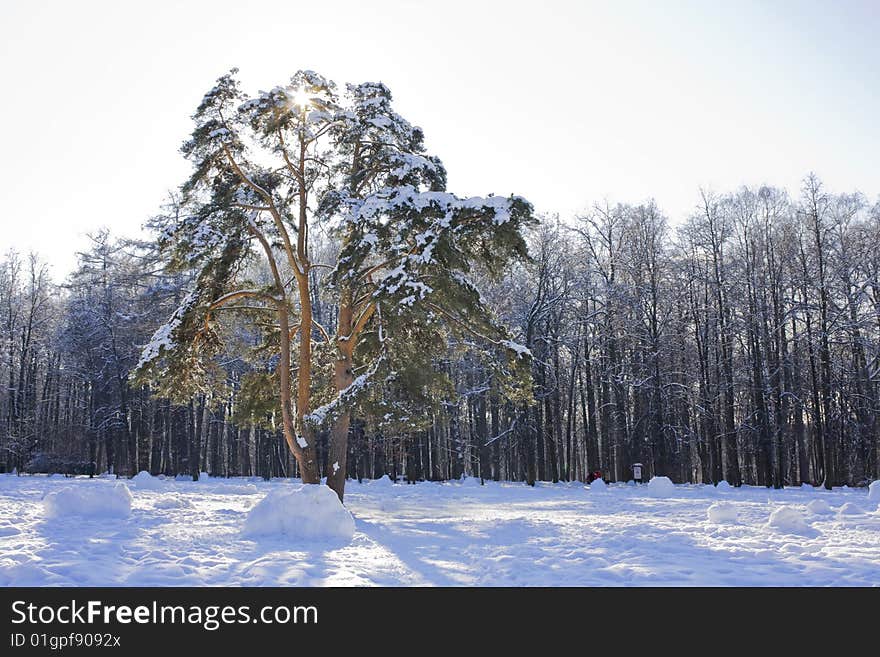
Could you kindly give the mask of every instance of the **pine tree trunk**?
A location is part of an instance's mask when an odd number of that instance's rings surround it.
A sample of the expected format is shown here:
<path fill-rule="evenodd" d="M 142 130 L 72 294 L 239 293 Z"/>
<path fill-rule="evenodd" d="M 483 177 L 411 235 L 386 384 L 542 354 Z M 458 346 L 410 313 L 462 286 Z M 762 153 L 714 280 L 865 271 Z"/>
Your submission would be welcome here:
<path fill-rule="evenodd" d="M 482 483 L 487 479 L 491 478 L 490 452 L 488 442 L 489 438 L 488 433 L 489 431 L 487 417 L 487 392 L 482 392 L 478 394 L 474 404 L 475 420 L 475 437 L 477 442 L 478 454 L 479 475 Z"/>
<path fill-rule="evenodd" d="M 320 483 L 320 476 L 318 471 L 314 441 L 312 433 L 301 419 L 308 413 L 309 401 L 309 388 L 302 383 L 310 379 L 303 359 L 303 350 L 310 358 L 310 347 L 300 349 L 299 373 L 297 392 L 296 427 L 292 410 L 290 370 L 291 359 L 290 350 L 291 331 L 289 326 L 288 311 L 285 304 L 279 304 L 278 315 L 281 338 L 280 348 L 281 356 L 278 365 L 283 434 L 288 447 L 297 459 L 303 483 L 314 484 Z M 301 334 L 301 344 L 310 342 L 310 332 L 304 329 Z M 304 323 L 307 319 L 311 324 L 311 318 L 304 313 L 301 318 Z M 297 425 L 302 431 L 302 435 L 297 435 Z"/>
<path fill-rule="evenodd" d="M 332 423 L 330 434 L 329 454 L 327 461 L 327 485 L 335 492 L 341 501 L 343 501 L 346 478 L 347 466 L 348 438 L 351 416 L 349 411 L 345 410 Z M 353 379 L 351 358 L 347 357 L 338 359 L 335 365 L 335 378 L 337 390 L 341 392 L 351 385 Z"/>
<path fill-rule="evenodd" d="M 353 383 L 353 346 L 351 336 L 354 322 L 350 291 L 346 288 L 341 292 L 338 316 L 337 339 L 337 359 L 334 366 L 334 377 L 337 394 L 343 393 Z M 346 407 L 335 419 L 331 427 L 327 474 L 327 484 L 343 502 L 347 468 L 348 436 L 351 419 L 350 412 Z"/>
<path fill-rule="evenodd" d="M 492 475 L 494 481 L 499 481 L 501 477 L 500 442 L 499 436 L 500 430 L 499 407 L 499 401 L 497 395 L 492 394 L 489 401 L 490 405 L 490 416 L 492 441 L 492 466 L 493 470 Z"/>

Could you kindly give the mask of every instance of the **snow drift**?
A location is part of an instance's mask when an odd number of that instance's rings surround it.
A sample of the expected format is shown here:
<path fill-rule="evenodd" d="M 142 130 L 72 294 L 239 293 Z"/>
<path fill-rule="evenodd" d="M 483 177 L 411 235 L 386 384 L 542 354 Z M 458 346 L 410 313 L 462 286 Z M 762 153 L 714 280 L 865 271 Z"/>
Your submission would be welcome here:
<path fill-rule="evenodd" d="M 792 506 L 780 506 L 771 513 L 768 520 L 768 526 L 777 530 L 785 533 L 807 535 L 815 533 L 815 530 L 807 524 L 802 513 L 796 508 Z"/>
<path fill-rule="evenodd" d="M 729 502 L 718 502 L 708 507 L 707 512 L 708 521 L 714 523 L 734 523 L 738 521 L 738 511 L 737 506 Z"/>
<path fill-rule="evenodd" d="M 386 487 L 393 486 L 394 482 L 390 478 L 387 474 L 378 479 L 368 481 L 369 486 L 378 487 Z"/>
<path fill-rule="evenodd" d="M 257 494 L 259 491 L 256 485 L 249 483 L 214 483 L 218 480 L 214 479 L 211 483 L 211 487 L 205 486 L 203 494 L 209 494 L 213 495 L 222 494 L 231 494 L 246 495 Z"/>
<path fill-rule="evenodd" d="M 828 503 L 823 499 L 816 499 L 809 502 L 806 506 L 807 511 L 816 515 L 825 515 L 833 513 L 833 511 Z"/>
<path fill-rule="evenodd" d="M 600 478 L 596 479 L 588 485 L 589 490 L 594 491 L 607 491 L 608 487 L 604 480 Z"/>
<path fill-rule="evenodd" d="M 138 489 L 143 490 L 154 490 L 162 488 L 165 486 L 164 482 L 165 481 L 152 476 L 148 471 L 141 471 L 131 479 L 129 483 L 133 485 Z"/>
<path fill-rule="evenodd" d="M 868 498 L 869 501 L 876 502 L 880 503 L 880 480 L 876 480 L 869 485 Z"/>
<path fill-rule="evenodd" d="M 838 509 L 837 516 L 859 515 L 863 513 L 862 509 L 855 504 L 851 502 L 846 502 Z"/>
<path fill-rule="evenodd" d="M 291 539 L 303 541 L 326 540 L 342 540 L 347 542 L 352 539 L 355 529 L 355 524 L 352 515 L 342 504 L 335 493 L 328 486 L 311 484 L 284 490 L 272 491 L 249 511 L 243 529 L 243 534 L 248 537 L 258 537 L 283 535 Z"/>
<path fill-rule="evenodd" d="M 132 495 L 128 487 L 122 483 L 111 485 L 100 485 L 86 486 L 82 485 L 68 486 L 49 493 L 43 498 L 44 513 L 47 518 L 62 518 L 70 516 L 100 518 L 127 518 L 131 512 Z"/>
<path fill-rule="evenodd" d="M 154 503 L 154 507 L 158 509 L 192 509 L 194 506 L 191 501 L 175 493 L 169 493 L 158 498 Z"/>
<path fill-rule="evenodd" d="M 675 491 L 675 486 L 669 478 L 664 476 L 654 476 L 649 482 L 647 488 L 650 495 L 662 498 L 674 495 Z"/>

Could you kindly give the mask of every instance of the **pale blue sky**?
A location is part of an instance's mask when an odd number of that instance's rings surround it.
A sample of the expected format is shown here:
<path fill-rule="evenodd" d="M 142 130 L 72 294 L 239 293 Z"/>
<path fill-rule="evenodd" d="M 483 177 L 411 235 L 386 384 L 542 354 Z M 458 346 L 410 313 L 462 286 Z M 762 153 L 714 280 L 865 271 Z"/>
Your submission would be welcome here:
<path fill-rule="evenodd" d="M 742 183 L 770 182 L 796 190 L 804 174 L 814 169 L 832 190 L 861 190 L 874 199 L 880 191 L 880 0 L 857 2 L 768 1 L 640 2 L 492 2 L 448 0 L 442 3 L 338 0 L 334 3 L 285 1 L 131 2 L 0 0 L 0 123 L 3 127 L 0 194 L 3 221 L 0 248 L 37 249 L 51 261 L 58 277 L 69 271 L 86 232 L 104 226 L 133 235 L 189 170 L 177 150 L 189 129 L 189 114 L 216 77 L 233 65 L 240 67 L 245 88 L 253 91 L 283 82 L 298 68 L 312 68 L 339 82 L 381 80 L 391 87 L 400 113 L 425 129 L 428 147 L 448 165 L 450 190 L 460 194 L 521 193 L 542 211 L 571 214 L 599 199 L 638 201 L 653 196 L 675 222 L 692 210 L 701 185 L 725 191 Z"/>

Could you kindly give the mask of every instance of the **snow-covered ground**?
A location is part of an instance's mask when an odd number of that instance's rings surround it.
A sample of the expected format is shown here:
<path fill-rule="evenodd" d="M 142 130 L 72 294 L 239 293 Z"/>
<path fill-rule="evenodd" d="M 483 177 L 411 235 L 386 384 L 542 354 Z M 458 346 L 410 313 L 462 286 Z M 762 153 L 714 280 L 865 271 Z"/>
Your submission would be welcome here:
<path fill-rule="evenodd" d="M 595 586 L 618 585 L 880 585 L 880 511 L 865 489 L 820 490 L 807 487 L 777 491 L 754 487 L 718 489 L 700 485 L 586 487 L 580 484 L 540 484 L 534 488 L 519 484 L 466 482 L 391 484 L 389 480 L 347 486 L 346 505 L 356 521 L 354 537 L 347 539 L 344 519 L 332 525 L 334 538 L 307 538 L 266 532 L 266 523 L 299 486 L 298 482 L 212 479 L 198 482 L 158 480 L 142 476 L 140 481 L 54 477 L 0 475 L 0 585 L 368 585 Z M 249 517 L 249 511 L 271 492 L 272 497 Z"/>

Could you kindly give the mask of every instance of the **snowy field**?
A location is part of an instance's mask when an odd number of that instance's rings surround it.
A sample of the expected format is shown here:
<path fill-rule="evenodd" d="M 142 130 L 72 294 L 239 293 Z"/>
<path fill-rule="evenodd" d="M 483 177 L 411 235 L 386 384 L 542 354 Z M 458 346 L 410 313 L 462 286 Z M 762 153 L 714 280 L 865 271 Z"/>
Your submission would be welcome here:
<path fill-rule="evenodd" d="M 154 479 L 144 475 L 132 480 L 0 475 L 0 586 L 67 585 L 173 585 L 446 586 L 785 585 L 880 586 L 880 484 L 875 486 L 870 500 L 867 488 L 824 490 L 807 487 L 777 491 L 753 487 L 737 489 L 695 485 L 624 485 L 540 484 L 534 488 L 521 484 L 462 482 L 403 485 L 384 481 L 348 484 L 345 502 L 354 519 L 353 531 L 346 513 L 340 522 L 331 522 L 314 536 L 298 536 L 294 521 L 286 523 L 292 534 L 273 532 L 273 507 L 267 503 L 251 512 L 268 493 L 276 503 L 288 504 L 301 485 L 288 481 L 210 479 L 198 482 Z"/>

